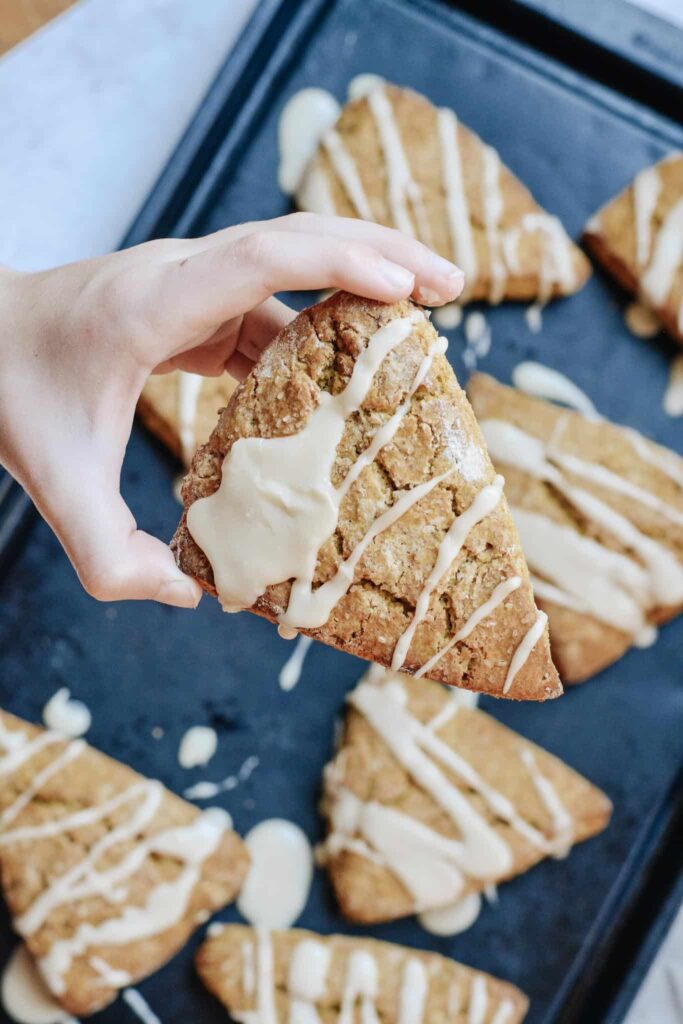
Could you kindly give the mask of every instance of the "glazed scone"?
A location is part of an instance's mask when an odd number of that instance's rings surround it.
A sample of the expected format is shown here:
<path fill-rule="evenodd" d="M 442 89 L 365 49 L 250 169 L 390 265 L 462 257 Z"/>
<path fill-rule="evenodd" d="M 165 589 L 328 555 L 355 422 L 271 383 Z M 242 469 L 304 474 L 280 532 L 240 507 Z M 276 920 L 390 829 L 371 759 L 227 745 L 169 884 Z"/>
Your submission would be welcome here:
<path fill-rule="evenodd" d="M 179 566 L 211 593 L 218 593 L 225 610 L 249 609 L 285 627 L 372 661 L 493 695 L 542 700 L 562 693 L 550 656 L 544 615 L 536 609 L 521 548 L 502 491 L 503 480 L 495 474 L 470 407 L 444 354 L 445 346 L 422 309 L 406 300 L 391 306 L 341 293 L 303 312 L 280 333 L 233 396 L 207 444 L 197 454 L 183 487 L 185 512 L 172 542 Z"/>
<path fill-rule="evenodd" d="M 625 289 L 637 295 L 657 316 L 676 340 L 683 345 L 683 153 L 676 153 L 643 171 L 615 198 L 602 207 L 588 222 L 584 231 L 585 243 L 594 255 Z"/>
<path fill-rule="evenodd" d="M 325 133 L 314 158 L 306 170 L 295 197 L 299 209 L 372 220 L 416 237 L 446 258 L 455 261 L 465 272 L 465 291 L 459 302 L 482 299 L 496 304 L 504 299 L 543 301 L 578 291 L 590 275 L 590 264 L 579 248 L 571 242 L 559 220 L 542 209 L 521 181 L 501 162 L 497 152 L 461 123 L 450 109 L 435 107 L 428 99 L 409 89 L 380 83 L 370 93 L 346 104 L 335 126 Z"/>
<path fill-rule="evenodd" d="M 197 926 L 234 899 L 247 872 L 248 855 L 225 813 L 217 809 L 201 812 L 154 781 L 150 781 L 79 740 L 69 741 L 4 712 L 0 712 L 0 869 L 3 892 L 17 932 L 22 937 L 50 991 L 71 1015 L 88 1015 L 108 1005 L 122 987 L 151 974 L 179 950 Z"/>
<path fill-rule="evenodd" d="M 185 466 L 189 466 L 196 449 L 208 440 L 219 411 L 226 406 L 238 382 L 226 373 L 217 377 L 203 377 L 182 371 L 174 371 L 170 373 L 154 375 L 148 378 L 138 402 L 137 412 L 145 426 L 160 439 Z"/>
<path fill-rule="evenodd" d="M 328 870 L 342 914 L 355 923 L 370 924 L 443 908 L 459 908 L 469 925 L 478 914 L 478 892 L 520 874 L 548 856 L 564 857 L 574 844 L 596 834 L 607 826 L 612 808 L 607 796 L 563 762 L 469 704 L 458 691 L 372 667 L 350 694 L 343 735 L 335 759 L 325 768 L 322 809 L 329 831 L 320 853 Z"/>
<path fill-rule="evenodd" d="M 372 939 L 337 935 L 326 936 L 300 929 L 268 932 L 241 925 L 216 926 L 197 954 L 197 969 L 206 987 L 223 1003 L 231 1018 L 239 1022 L 317 1020 L 327 1024 L 357 1020 L 381 1021 L 385 1024 L 444 1024 L 518 1024 L 524 1019 L 528 1006 L 527 998 L 517 987 L 442 956 Z"/>
<path fill-rule="evenodd" d="M 505 386 L 485 375 L 475 374 L 469 382 L 468 393 L 495 464 L 506 480 L 506 492 L 528 561 L 537 599 L 549 616 L 552 653 L 563 680 L 580 683 L 619 658 L 632 644 L 649 644 L 655 636 L 653 627 L 670 619 L 683 610 L 683 458 L 651 442 L 633 430 L 583 416 Z"/>

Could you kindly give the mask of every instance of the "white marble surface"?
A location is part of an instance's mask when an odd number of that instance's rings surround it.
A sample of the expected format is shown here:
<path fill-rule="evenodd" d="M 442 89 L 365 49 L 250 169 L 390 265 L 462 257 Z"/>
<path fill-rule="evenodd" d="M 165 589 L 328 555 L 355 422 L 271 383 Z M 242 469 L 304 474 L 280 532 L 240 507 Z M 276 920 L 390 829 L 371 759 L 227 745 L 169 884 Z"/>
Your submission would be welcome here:
<path fill-rule="evenodd" d="M 37 269 L 114 249 L 152 186 L 226 54 L 256 4 L 256 0 L 83 0 L 0 60 L 0 261 L 21 269 Z"/>
<path fill-rule="evenodd" d="M 154 182 L 210 82 L 258 0 L 83 0 L 0 60 L 0 261 L 22 269 L 36 269 L 110 250 L 116 246 Z M 677 919 L 628 1016 L 628 1024 L 672 1024 L 683 1021 L 683 910 Z M 683 25 L 683 0 L 631 0 L 659 15 Z"/>

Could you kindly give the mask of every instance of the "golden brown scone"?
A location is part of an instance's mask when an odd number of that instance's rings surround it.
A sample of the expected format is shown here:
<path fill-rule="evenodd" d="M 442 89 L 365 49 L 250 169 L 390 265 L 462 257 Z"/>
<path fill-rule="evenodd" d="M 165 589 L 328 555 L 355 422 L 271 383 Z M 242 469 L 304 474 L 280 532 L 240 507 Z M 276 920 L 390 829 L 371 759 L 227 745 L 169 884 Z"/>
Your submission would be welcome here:
<path fill-rule="evenodd" d="M 496 477 L 472 411 L 446 358 L 437 353 L 425 379 L 412 398 L 394 438 L 363 471 L 342 500 L 336 531 L 320 550 L 313 584 L 330 579 L 373 523 L 400 496 L 448 471 L 449 475 L 370 543 L 356 568 L 351 584 L 321 628 L 302 630 L 313 638 L 377 663 L 390 665 L 397 642 L 412 623 L 417 601 L 435 565 L 440 545 L 455 520 Z M 194 502 L 218 491 L 224 459 L 238 439 L 298 434 L 318 405 L 322 391 L 338 394 L 347 385 L 356 360 L 378 329 L 400 318 L 416 317 L 408 337 L 384 358 L 359 412 L 348 418 L 332 470 L 333 485 L 341 482 L 378 427 L 384 425 L 407 397 L 436 332 L 426 316 L 409 301 L 388 305 L 341 293 L 303 312 L 281 332 L 234 395 L 207 444 L 198 452 L 182 489 L 185 511 L 172 543 L 179 566 L 211 593 L 216 593 L 212 566 L 187 529 L 187 511 Z M 526 564 L 503 496 L 492 511 L 470 529 L 461 548 L 434 589 L 425 617 L 418 624 L 403 667 L 414 674 L 490 599 L 496 587 L 515 576 L 518 585 L 469 635 L 445 654 L 428 675 L 443 682 L 499 696 L 507 684 L 510 698 L 542 700 L 562 693 L 550 656 L 546 630 L 533 602 Z M 274 622 L 286 611 L 292 584 L 286 580 L 268 588 L 250 609 Z M 535 639 L 510 683 L 512 659 L 531 631 Z"/>
<path fill-rule="evenodd" d="M 584 230 L 584 241 L 592 253 L 625 289 L 637 295 L 657 316 L 676 340 L 683 345 L 683 153 L 675 153 L 642 172 L 617 196 L 600 209 L 589 221 Z"/>
<path fill-rule="evenodd" d="M 16 929 L 23 938 L 51 992 L 71 1015 L 88 1015 L 111 1003 L 119 988 L 151 974 L 177 952 L 199 924 L 235 898 L 248 868 L 248 853 L 221 811 L 200 812 L 192 805 L 80 741 L 69 741 L 0 711 L 0 869 L 3 891 Z"/>
<path fill-rule="evenodd" d="M 328 836 L 321 849 L 343 915 L 353 922 L 367 924 L 390 920 L 449 904 L 522 873 L 547 856 L 564 856 L 573 844 L 601 832 L 608 823 L 612 808 L 607 796 L 563 762 L 474 707 L 465 705 L 456 691 L 372 667 L 351 694 L 339 751 L 325 770 L 322 809 L 328 825 Z M 445 865 L 437 844 L 444 839 L 472 844 L 471 859 L 479 870 L 491 848 L 502 841 L 504 857 L 476 878 L 455 853 L 443 883 L 462 887 L 456 898 L 436 878 Z M 467 833 L 468 821 L 452 804 L 462 799 L 484 823 L 486 833 L 482 847 Z M 411 887 L 411 859 L 415 854 L 414 824 L 426 830 L 415 865 L 415 885 Z M 438 791 L 428 791 L 425 771 L 439 774 Z M 499 805 L 502 798 L 509 802 L 506 821 Z M 387 844 L 388 827 L 395 833 Z M 435 883 L 423 884 L 428 875 Z"/>
<path fill-rule="evenodd" d="M 545 559 L 549 549 L 531 550 L 528 539 L 525 548 L 539 604 L 549 615 L 552 654 L 564 681 L 582 682 L 622 656 L 638 636 L 624 627 L 613 598 L 630 596 L 630 604 L 640 610 L 644 624 L 663 624 L 683 609 L 683 458 L 628 429 L 602 420 L 592 420 L 506 386 L 485 375 L 475 373 L 468 385 L 468 394 L 486 437 L 488 421 L 505 421 L 541 441 L 558 480 L 540 479 L 504 458 L 497 460 L 494 445 L 490 454 L 506 481 L 506 494 L 525 544 L 525 531 L 519 515 L 525 513 L 563 527 L 598 545 L 593 553 L 610 558 L 613 577 L 609 593 L 586 604 L 594 585 L 607 586 L 608 580 L 601 576 L 597 559 L 595 576 L 578 576 L 569 593 L 567 569 L 549 574 Z M 620 517 L 613 526 L 608 521 L 611 509 Z M 566 534 L 558 547 L 575 540 L 572 534 Z M 567 562 L 575 560 L 567 547 Z M 616 563 L 609 552 L 622 556 Z M 645 581 L 633 576 L 645 572 Z M 598 498 L 598 506 L 585 504 Z M 531 542 L 537 532 L 531 525 Z"/>
<path fill-rule="evenodd" d="M 388 84 L 374 93 L 347 103 L 332 131 L 326 134 L 305 173 L 295 199 L 302 210 L 373 220 L 414 235 L 446 258 L 455 261 L 465 272 L 466 286 L 462 301 L 544 300 L 578 291 L 590 275 L 590 263 L 578 247 L 572 243 L 558 220 L 542 209 L 528 190 L 477 135 L 455 120 L 451 111 L 441 112 L 426 98 L 409 89 Z M 398 187 L 398 201 L 392 201 L 391 168 L 379 129 L 382 110 L 394 124 L 413 180 L 408 189 Z M 412 187 L 414 200 L 405 195 Z"/>
<path fill-rule="evenodd" d="M 267 932 L 241 925 L 228 925 L 217 928 L 199 949 L 196 963 L 203 982 L 237 1021 L 266 1020 L 288 1021 L 292 1005 L 311 1007 L 323 1024 L 332 1024 L 343 1017 L 347 1020 L 359 1020 L 361 1005 L 385 1024 L 415 1019 L 425 1024 L 463 1024 L 475 1020 L 481 1024 L 520 1024 L 529 1008 L 526 996 L 513 985 L 445 957 L 373 939 L 336 935 L 326 936 L 300 929 Z M 364 1012 L 361 1019 L 371 1019 Z"/>
<path fill-rule="evenodd" d="M 188 466 L 196 449 L 207 441 L 220 410 L 226 406 L 238 382 L 226 373 L 218 377 L 199 378 L 181 371 L 174 371 L 167 374 L 154 375 L 148 378 L 138 402 L 137 412 L 145 426 L 165 444 L 178 459 Z"/>

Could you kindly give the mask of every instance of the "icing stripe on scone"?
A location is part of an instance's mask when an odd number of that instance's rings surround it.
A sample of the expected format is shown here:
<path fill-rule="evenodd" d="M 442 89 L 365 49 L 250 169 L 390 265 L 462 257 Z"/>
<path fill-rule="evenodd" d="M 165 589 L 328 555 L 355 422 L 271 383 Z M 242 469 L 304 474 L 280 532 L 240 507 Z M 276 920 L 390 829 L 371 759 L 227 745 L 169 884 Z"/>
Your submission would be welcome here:
<path fill-rule="evenodd" d="M 494 611 L 507 597 L 521 586 L 523 580 L 518 576 L 513 576 L 496 586 L 489 599 L 476 609 L 457 633 L 450 639 L 448 643 L 427 661 L 415 674 L 415 678 L 421 678 L 433 669 L 436 665 L 455 645 L 468 637 L 478 624 Z"/>
<path fill-rule="evenodd" d="M 646 626 L 647 612 L 657 605 L 674 606 L 683 601 L 683 569 L 669 548 L 642 532 L 628 519 L 592 493 L 570 482 L 562 471 L 588 480 L 616 493 L 624 494 L 678 525 L 683 525 L 683 514 L 640 487 L 605 468 L 560 451 L 557 445 L 567 419 L 561 418 L 558 423 L 551 443 L 546 443 L 504 420 L 484 419 L 480 425 L 493 460 L 516 468 L 553 486 L 587 519 L 606 531 L 638 559 L 617 552 L 582 534 L 536 513 L 530 513 L 518 508 L 513 514 L 522 538 L 523 547 L 532 570 L 586 604 L 597 618 L 636 636 Z"/>
<path fill-rule="evenodd" d="M 330 129 L 322 138 L 322 143 L 335 173 L 360 218 L 369 221 L 373 221 L 373 214 L 355 163 L 347 149 L 341 137 L 334 129 Z"/>
<path fill-rule="evenodd" d="M 434 566 L 418 596 L 412 620 L 397 642 L 390 667 L 395 671 L 400 670 L 404 664 L 417 627 L 427 614 L 432 595 L 458 555 L 471 530 L 494 510 L 501 499 L 504 482 L 503 477 L 498 474 L 492 484 L 486 486 L 478 493 L 468 509 L 456 517 L 441 542 Z"/>
<path fill-rule="evenodd" d="M 151 937 L 174 926 L 185 915 L 188 901 L 200 877 L 201 864 L 214 852 L 228 827 L 229 819 L 219 808 L 203 812 L 188 825 L 167 828 L 142 840 L 138 836 L 150 826 L 160 806 L 164 791 L 160 783 L 143 779 L 98 806 L 69 812 L 34 825 L 0 830 L 0 846 L 37 842 L 101 823 L 130 805 L 129 814 L 93 843 L 81 860 L 54 879 L 14 921 L 15 929 L 26 939 L 44 925 L 54 911 L 65 905 L 97 897 L 106 900 L 118 909 L 125 900 L 127 881 L 142 868 L 147 858 L 156 854 L 171 857 L 183 866 L 176 877 L 151 889 L 143 906 L 123 906 L 118 915 L 94 925 L 84 921 L 71 936 L 55 938 L 37 963 L 51 991 L 59 996 L 66 991 L 66 977 L 74 959 L 86 952 L 90 946 L 121 945 Z M 32 740 L 22 729 L 7 730 L 3 722 L 0 731 L 0 746 L 8 752 L 0 763 L 3 774 L 13 771 L 51 744 L 63 744 L 63 737 L 47 732 Z M 53 759 L 36 774 L 16 802 L 5 811 L 4 820 L 13 820 L 39 793 L 42 787 L 87 747 L 81 739 L 62 746 Z M 135 839 L 135 846 L 112 865 L 110 850 Z M 107 868 L 96 867 L 106 853 Z"/>
<path fill-rule="evenodd" d="M 480 796 L 491 815 L 508 823 L 527 843 L 546 854 L 557 855 L 566 852 L 569 814 L 559 819 L 560 799 L 549 780 L 545 779 L 543 801 L 547 805 L 552 798 L 553 833 L 549 838 L 521 816 L 511 801 L 484 781 L 472 765 L 436 735 L 434 730 L 411 715 L 406 705 L 407 696 L 399 678 L 390 677 L 386 680 L 364 681 L 349 695 L 349 703 L 360 712 L 415 782 L 449 815 L 460 837 L 452 840 L 393 807 L 374 801 L 362 801 L 336 778 L 337 765 L 330 765 L 325 781 L 333 796 L 331 811 L 331 831 L 324 848 L 332 855 L 346 849 L 367 857 L 367 849 L 397 876 L 413 898 L 416 912 L 451 903 L 462 897 L 467 879 L 496 880 L 509 872 L 513 858 L 508 845 L 456 785 L 451 783 L 442 768 L 453 774 L 465 787 Z M 533 780 L 539 793 L 538 773 Z M 554 831 L 559 822 L 562 830 Z"/>
<path fill-rule="evenodd" d="M 367 100 L 375 121 L 385 162 L 389 205 L 395 226 L 404 233 L 429 245 L 431 240 L 431 233 L 426 215 L 421 189 L 413 177 L 401 139 L 400 132 L 394 113 L 391 101 L 384 87 L 373 89 L 368 95 Z M 411 206 L 417 230 L 416 231 L 408 209 L 408 202 Z"/>
<path fill-rule="evenodd" d="M 334 955 L 339 948 L 334 936 L 326 940 L 305 936 L 297 942 L 290 955 L 284 991 L 276 991 L 289 1001 L 288 1024 L 320 1024 L 319 1004 L 324 1005 Z M 374 953 L 364 948 L 350 949 L 343 964 L 335 964 L 334 974 L 342 980 L 337 1024 L 353 1024 L 358 1019 L 364 1024 L 380 1024 L 379 1002 L 381 981 L 380 962 Z M 277 1024 L 275 961 L 283 954 L 274 947 L 279 935 L 285 937 L 288 933 L 272 933 L 263 929 L 257 929 L 254 943 L 248 941 L 241 944 L 243 971 L 252 974 L 255 962 L 254 984 L 244 992 L 255 996 L 255 1008 L 247 1010 L 230 1005 L 230 1015 L 242 1024 Z M 426 964 L 416 955 L 396 946 L 395 956 L 405 956 L 400 972 L 399 988 L 396 999 L 396 1024 L 421 1024 L 428 1019 L 432 980 L 440 976 L 435 965 Z M 468 1024 L 483 1024 L 492 1012 L 491 1024 L 507 1024 L 516 1012 L 513 1000 L 491 993 L 486 975 L 472 972 L 468 986 L 455 981 L 449 986 L 448 1005 L 449 1017 L 466 1011 Z"/>
<path fill-rule="evenodd" d="M 493 304 L 499 304 L 505 294 L 506 272 L 502 258 L 501 241 L 499 231 L 499 226 L 503 215 L 504 203 L 500 183 L 500 160 L 496 151 L 491 146 L 484 146 L 482 153 L 482 198 L 486 236 L 489 254 L 490 272 L 490 282 L 489 301 Z"/>
<path fill-rule="evenodd" d="M 535 646 L 543 635 L 549 620 L 545 612 L 539 611 L 535 621 L 523 638 L 514 653 L 508 669 L 502 692 L 506 695 L 510 690 L 516 677 L 530 656 Z"/>
<path fill-rule="evenodd" d="M 189 466 L 197 446 L 196 437 L 196 423 L 198 403 L 203 381 L 203 376 L 179 370 L 178 379 L 178 417 L 182 456 L 184 462 Z"/>
<path fill-rule="evenodd" d="M 652 235 L 651 230 L 652 222 L 661 189 L 661 180 L 656 167 L 650 167 L 639 173 L 634 180 L 633 187 L 634 214 L 636 245 L 636 262 L 641 269 L 646 266 L 650 256 Z M 599 230 L 599 227 L 593 229 Z"/>
<path fill-rule="evenodd" d="M 673 286 L 676 275 L 683 259 L 683 199 L 680 199 L 668 212 L 654 240 L 651 260 L 641 279 L 641 291 L 648 301 L 657 309 L 663 307 Z M 678 312 L 678 328 L 683 331 L 683 302 L 681 302 Z"/>
<path fill-rule="evenodd" d="M 473 238 L 458 138 L 458 125 L 456 115 L 449 108 L 442 108 L 438 110 L 437 119 L 441 154 L 443 183 L 454 259 L 463 271 L 465 278 L 465 287 L 470 290 L 476 282 L 478 270 L 476 251 Z"/>

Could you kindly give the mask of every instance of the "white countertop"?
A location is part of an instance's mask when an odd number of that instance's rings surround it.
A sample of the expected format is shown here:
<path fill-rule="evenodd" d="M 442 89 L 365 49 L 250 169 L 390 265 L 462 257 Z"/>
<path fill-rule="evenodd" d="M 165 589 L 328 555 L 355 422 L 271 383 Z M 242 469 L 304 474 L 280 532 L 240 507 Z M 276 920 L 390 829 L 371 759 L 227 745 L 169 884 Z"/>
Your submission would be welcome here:
<path fill-rule="evenodd" d="M 118 244 L 156 179 L 212 79 L 258 0 L 82 0 L 0 60 L 0 261 L 21 269 L 37 269 L 111 250 Z M 683 1021 L 683 915 L 681 911 L 627 1018 L 627 1024 L 672 1024 Z M 683 25 L 683 0 L 630 0 L 664 17 Z"/>

